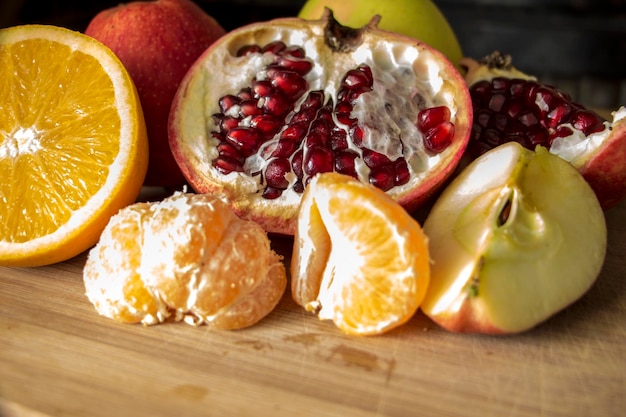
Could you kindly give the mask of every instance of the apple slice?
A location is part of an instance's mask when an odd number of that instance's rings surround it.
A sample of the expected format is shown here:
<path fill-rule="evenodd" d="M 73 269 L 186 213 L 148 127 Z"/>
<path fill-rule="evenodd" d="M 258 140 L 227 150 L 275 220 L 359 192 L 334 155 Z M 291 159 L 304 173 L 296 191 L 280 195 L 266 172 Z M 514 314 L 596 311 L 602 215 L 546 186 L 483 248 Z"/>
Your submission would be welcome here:
<path fill-rule="evenodd" d="M 593 284 L 603 265 L 608 240 L 604 215 L 596 196 L 582 176 L 572 165 L 540 146 L 533 152 L 512 141 L 493 149 L 472 162 L 446 188 L 436 202 L 424 223 L 424 230 L 429 238 L 432 263 L 431 280 L 421 309 L 432 320 L 450 331 L 498 334 L 518 333 L 536 326 L 581 297 Z"/>

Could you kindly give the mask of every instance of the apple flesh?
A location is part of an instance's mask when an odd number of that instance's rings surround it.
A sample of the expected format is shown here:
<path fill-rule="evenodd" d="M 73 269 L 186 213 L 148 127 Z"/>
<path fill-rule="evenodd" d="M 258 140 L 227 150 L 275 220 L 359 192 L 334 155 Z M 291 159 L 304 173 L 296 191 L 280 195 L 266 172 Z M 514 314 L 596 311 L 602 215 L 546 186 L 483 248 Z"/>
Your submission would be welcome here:
<path fill-rule="evenodd" d="M 432 263 L 430 283 L 421 310 L 435 322 L 450 331 L 496 334 L 518 333 L 533 328 L 580 298 L 594 283 L 603 265 L 606 250 L 607 234 L 604 213 L 594 192 L 578 171 L 571 164 L 540 146 L 532 152 L 513 141 L 493 149 L 474 160 L 447 186 L 435 203 L 424 223 L 424 230 L 429 238 Z"/>
<path fill-rule="evenodd" d="M 101 11 L 90 22 L 85 30 L 86 34 L 95 38 L 110 48 L 118 57 L 126 67 L 137 88 L 145 118 L 150 147 L 148 172 L 144 184 L 148 185 L 174 188 L 184 184 L 185 180 L 169 148 L 167 127 L 169 112 L 173 98 L 183 77 L 196 59 L 216 40 L 226 32 L 218 22 L 197 5 L 189 0 L 157 0 L 155 1 L 134 1 Z"/>

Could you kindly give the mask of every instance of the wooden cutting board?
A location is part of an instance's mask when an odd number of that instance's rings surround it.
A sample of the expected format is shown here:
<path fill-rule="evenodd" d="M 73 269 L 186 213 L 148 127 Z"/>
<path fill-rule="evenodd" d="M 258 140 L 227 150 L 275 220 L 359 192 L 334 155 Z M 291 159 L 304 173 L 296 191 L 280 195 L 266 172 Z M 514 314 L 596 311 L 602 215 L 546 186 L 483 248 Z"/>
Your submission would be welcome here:
<path fill-rule="evenodd" d="M 590 292 L 579 301 L 532 331 L 519 335 L 500 337 L 454 334 L 441 330 L 419 312 L 407 325 L 381 336 L 360 338 L 343 335 L 331 323 L 322 322 L 296 305 L 287 292 L 276 310 L 256 326 L 241 331 L 217 331 L 175 322 L 152 327 L 116 323 L 97 315 L 84 294 L 81 275 L 85 254 L 58 265 L 29 269 L 0 268 L 0 413 L 1 417 L 28 416 L 116 417 L 282 416 L 388 416 L 507 417 L 530 416 L 597 417 L 624 416 L 626 405 L 626 201 L 606 213 L 609 231 L 609 248 L 603 272 Z M 288 239 L 274 240 L 276 249 L 288 256 L 291 243 Z"/>

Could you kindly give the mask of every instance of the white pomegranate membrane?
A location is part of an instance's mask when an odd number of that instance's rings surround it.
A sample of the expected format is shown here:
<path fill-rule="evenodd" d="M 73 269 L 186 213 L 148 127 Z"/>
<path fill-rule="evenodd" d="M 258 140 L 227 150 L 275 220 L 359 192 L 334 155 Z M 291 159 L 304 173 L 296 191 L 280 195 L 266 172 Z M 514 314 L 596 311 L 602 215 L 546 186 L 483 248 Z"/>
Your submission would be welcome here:
<path fill-rule="evenodd" d="M 241 86 L 220 98 L 212 118 L 214 125 L 209 127 L 217 154 L 211 156 L 212 165 L 223 174 L 244 173 L 255 180 L 265 199 L 275 199 L 290 193 L 301 194 L 309 180 L 317 173 L 335 171 L 367 181 L 386 191 L 406 185 L 412 176 L 419 176 L 439 161 L 437 155 L 449 146 L 454 136 L 454 109 L 449 108 L 452 99 L 446 96 L 445 82 L 426 59 L 424 71 L 429 75 L 420 82 L 414 70 L 417 48 L 391 51 L 392 44 L 382 45 L 381 49 L 359 48 L 350 56 L 349 67 L 333 66 L 339 74 L 329 73 L 328 67 L 320 64 L 315 48 L 307 48 L 308 43 L 288 45 L 282 41 L 272 41 L 264 45 L 248 44 L 241 46 L 230 59 L 237 61 L 236 68 L 244 70 L 228 83 Z"/>

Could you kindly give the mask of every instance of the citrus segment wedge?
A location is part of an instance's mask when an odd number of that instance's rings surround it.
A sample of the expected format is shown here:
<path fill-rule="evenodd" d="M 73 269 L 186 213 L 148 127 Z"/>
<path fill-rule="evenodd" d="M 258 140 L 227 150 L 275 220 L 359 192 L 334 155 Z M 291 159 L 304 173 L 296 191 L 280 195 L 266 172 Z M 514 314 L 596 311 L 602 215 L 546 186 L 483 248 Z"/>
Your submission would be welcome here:
<path fill-rule="evenodd" d="M 320 319 L 331 319 L 344 333 L 364 335 L 383 333 L 408 321 L 418 308 L 425 294 L 429 279 L 428 241 L 418 222 L 384 192 L 371 185 L 338 173 L 324 173 L 313 178 L 304 193 L 298 220 L 291 266 L 292 294 L 295 301 L 306 309 L 316 313 Z"/>
<path fill-rule="evenodd" d="M 0 30 L 0 178 L 0 265 L 19 266 L 37 266 L 66 260 L 82 252 L 96 243 L 109 218 L 122 207 L 136 201 L 146 172 L 148 147 L 142 110 L 133 84 L 122 64 L 109 49 L 94 39 L 78 32 L 50 25 L 23 25 Z"/>

